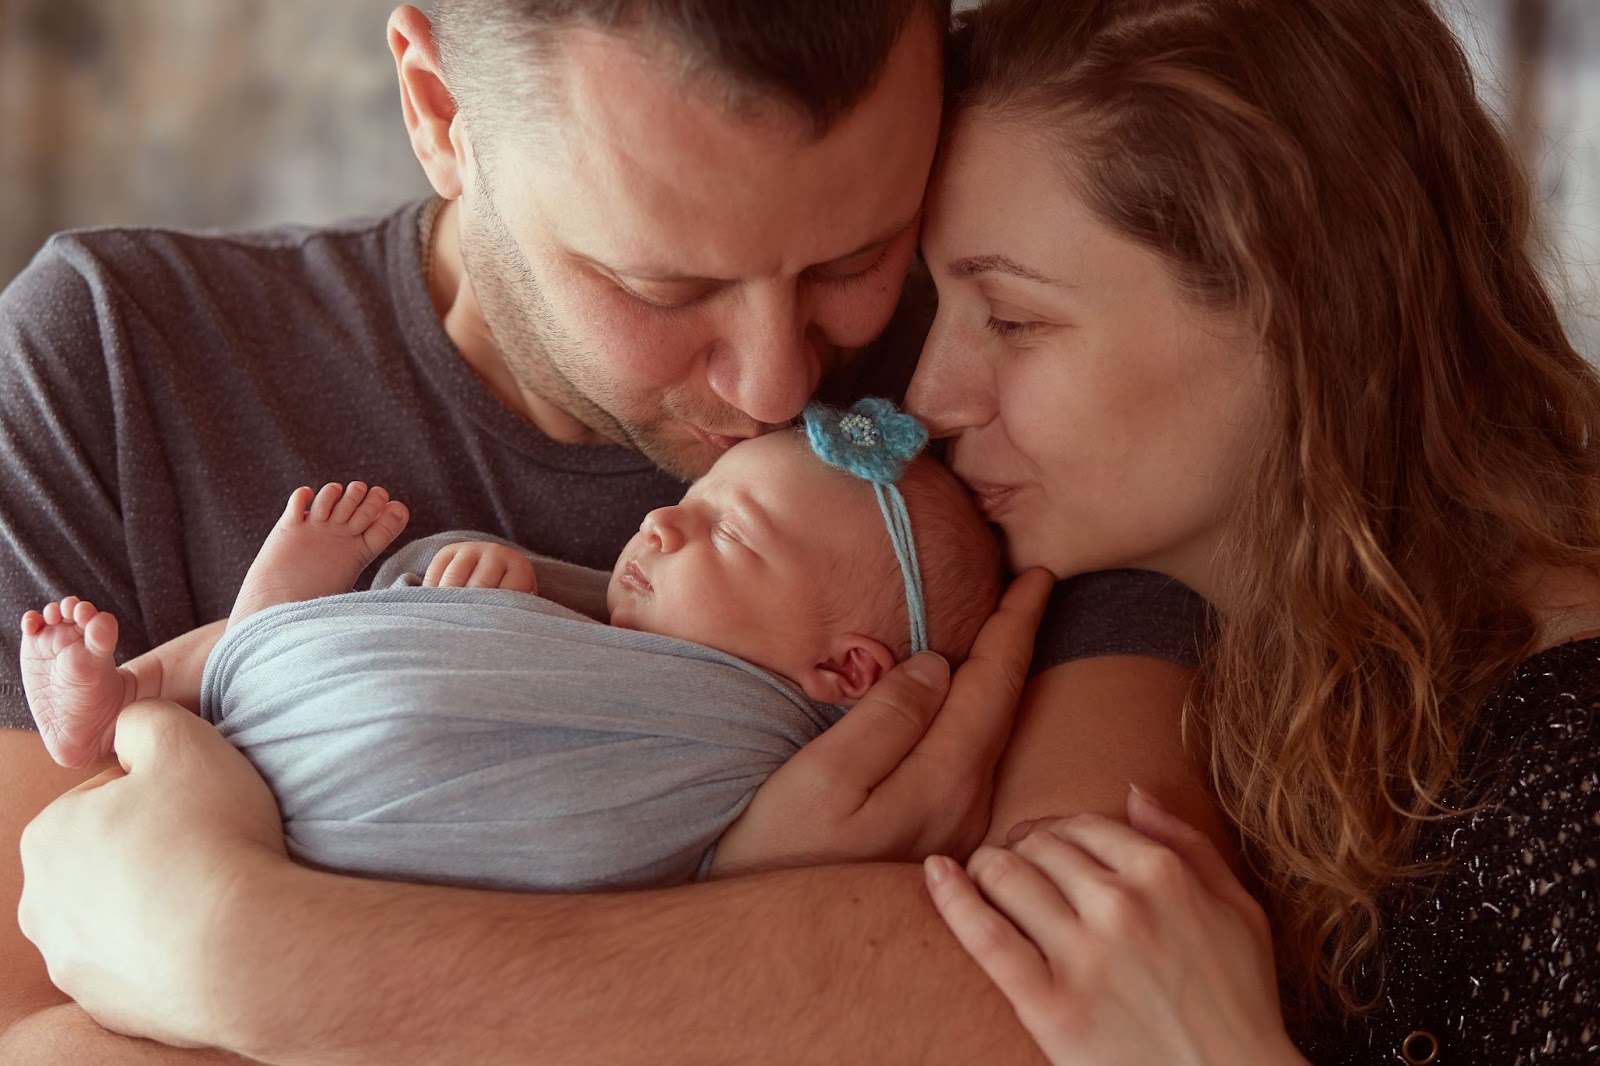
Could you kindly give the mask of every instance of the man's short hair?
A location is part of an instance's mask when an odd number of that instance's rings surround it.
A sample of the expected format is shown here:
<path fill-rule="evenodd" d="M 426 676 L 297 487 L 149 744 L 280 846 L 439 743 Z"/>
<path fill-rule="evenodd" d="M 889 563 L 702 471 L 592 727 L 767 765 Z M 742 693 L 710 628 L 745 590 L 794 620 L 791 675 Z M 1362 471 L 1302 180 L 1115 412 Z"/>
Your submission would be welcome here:
<path fill-rule="evenodd" d="M 554 37 L 563 29 L 586 28 L 669 44 L 684 63 L 684 74 L 704 80 L 724 94 L 735 111 L 770 102 L 783 105 L 809 124 L 811 135 L 821 138 L 874 87 L 901 32 L 915 16 L 932 18 L 942 37 L 950 20 L 950 0 L 435 0 L 434 28 L 446 79 L 470 127 L 498 104 L 525 112 L 547 101 L 544 74 L 555 54 Z"/>

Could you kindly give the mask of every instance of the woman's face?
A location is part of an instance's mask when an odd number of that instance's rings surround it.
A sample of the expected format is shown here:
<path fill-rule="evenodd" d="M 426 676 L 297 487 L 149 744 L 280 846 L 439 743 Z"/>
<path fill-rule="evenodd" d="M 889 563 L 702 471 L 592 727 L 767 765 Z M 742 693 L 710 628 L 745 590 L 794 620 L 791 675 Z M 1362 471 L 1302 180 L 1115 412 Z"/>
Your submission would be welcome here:
<path fill-rule="evenodd" d="M 1004 533 L 1012 567 L 1044 566 L 1060 577 L 1123 565 L 1159 570 L 1215 597 L 1219 535 L 1231 499 L 1270 415 L 1265 362 L 1243 315 L 1202 310 L 1185 300 L 1156 255 L 1098 222 L 1070 187 L 1056 158 L 1023 128 L 977 111 L 958 118 L 931 189 L 922 245 L 939 293 L 938 311 L 907 402 L 938 436 L 954 436 L 948 459 Z"/>

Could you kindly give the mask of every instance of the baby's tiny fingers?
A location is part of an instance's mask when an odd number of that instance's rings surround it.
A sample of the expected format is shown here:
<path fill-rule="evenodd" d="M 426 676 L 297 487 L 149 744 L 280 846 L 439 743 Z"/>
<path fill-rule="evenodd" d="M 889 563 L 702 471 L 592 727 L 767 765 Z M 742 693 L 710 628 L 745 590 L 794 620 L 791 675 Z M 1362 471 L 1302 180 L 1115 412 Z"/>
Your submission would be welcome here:
<path fill-rule="evenodd" d="M 459 545 L 447 545 L 436 553 L 430 562 L 423 579 L 423 587 L 438 587 L 446 570 L 455 557 L 459 550 Z"/>
<path fill-rule="evenodd" d="M 498 587 L 499 583 L 505 572 L 503 564 L 493 556 L 485 556 L 480 558 L 473 572 L 466 582 L 466 587 L 471 588 L 493 589 Z"/>
<path fill-rule="evenodd" d="M 479 555 L 475 550 L 463 548 L 450 561 L 440 575 L 439 586 L 445 588 L 455 588 L 470 587 L 470 581 L 479 564 Z"/>
<path fill-rule="evenodd" d="M 946 856 L 931 856 L 924 861 L 925 880 L 935 907 L 961 945 L 996 986 L 1015 1005 L 1046 995 L 1051 987 L 1050 969 L 1040 951 L 1005 917 L 987 903 L 959 865 Z"/>

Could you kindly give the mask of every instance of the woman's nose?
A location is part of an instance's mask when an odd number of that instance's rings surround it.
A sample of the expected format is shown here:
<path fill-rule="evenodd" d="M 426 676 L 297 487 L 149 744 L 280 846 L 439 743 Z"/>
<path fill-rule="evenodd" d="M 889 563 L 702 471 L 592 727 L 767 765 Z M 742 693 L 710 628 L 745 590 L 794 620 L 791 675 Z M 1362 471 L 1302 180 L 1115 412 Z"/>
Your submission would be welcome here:
<path fill-rule="evenodd" d="M 669 553 L 677 550 L 683 545 L 685 536 L 679 507 L 674 506 L 655 509 L 647 514 L 641 526 L 641 530 L 654 541 L 658 550 L 664 553 Z"/>
<path fill-rule="evenodd" d="M 932 437 L 947 437 L 992 421 L 996 409 L 993 379 L 983 353 L 974 346 L 959 342 L 937 319 L 925 345 L 906 395 L 906 409 L 925 423 Z"/>

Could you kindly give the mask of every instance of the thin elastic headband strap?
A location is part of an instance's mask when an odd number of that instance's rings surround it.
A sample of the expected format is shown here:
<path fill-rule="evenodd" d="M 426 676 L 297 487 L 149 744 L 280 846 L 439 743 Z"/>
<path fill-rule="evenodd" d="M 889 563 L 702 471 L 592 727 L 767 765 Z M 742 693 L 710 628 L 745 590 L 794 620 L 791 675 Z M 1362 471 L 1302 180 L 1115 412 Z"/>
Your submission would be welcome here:
<path fill-rule="evenodd" d="M 909 513 L 897 483 L 928 442 L 927 430 L 915 417 L 898 410 L 892 402 L 877 397 L 859 400 L 846 412 L 815 403 L 808 405 L 802 416 L 808 441 L 815 455 L 830 466 L 872 483 L 903 578 L 908 615 L 912 655 L 928 649 L 926 609 L 919 565 Z"/>
<path fill-rule="evenodd" d="M 895 485 L 873 482 L 873 488 L 887 526 L 904 581 L 910 629 L 910 650 L 913 655 L 928 650 L 926 615 L 920 571 L 909 515 L 902 495 Z"/>

